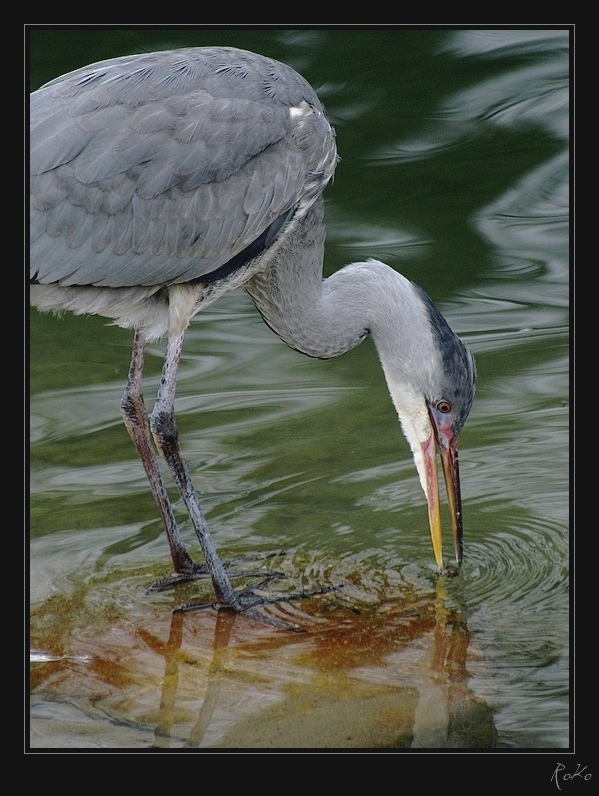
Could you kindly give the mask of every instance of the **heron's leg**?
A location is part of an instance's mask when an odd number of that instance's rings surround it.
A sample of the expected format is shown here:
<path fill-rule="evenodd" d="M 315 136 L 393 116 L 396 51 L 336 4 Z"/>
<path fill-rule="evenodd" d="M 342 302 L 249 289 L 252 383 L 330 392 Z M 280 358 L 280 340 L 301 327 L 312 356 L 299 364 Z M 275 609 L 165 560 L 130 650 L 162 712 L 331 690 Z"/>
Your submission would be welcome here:
<path fill-rule="evenodd" d="M 150 417 L 150 425 L 157 447 L 167 463 L 185 504 L 206 561 L 206 565 L 210 574 L 218 603 L 224 607 L 239 608 L 239 600 L 232 586 L 224 565 L 217 551 L 211 536 L 197 495 L 190 478 L 180 450 L 174 408 L 174 403 L 177 375 L 184 334 L 168 336 L 164 365 L 160 386 L 155 405 Z"/>
<path fill-rule="evenodd" d="M 188 576 L 199 571 L 200 567 L 192 561 L 185 549 L 158 466 L 150 432 L 147 413 L 142 391 L 142 381 L 146 342 L 145 338 L 140 329 L 135 329 L 133 350 L 126 388 L 121 403 L 121 410 L 125 425 L 137 449 L 152 489 L 153 494 L 158 506 L 170 548 L 175 573 Z"/>
<path fill-rule="evenodd" d="M 215 603 L 187 603 L 178 610 L 189 611 L 207 607 L 231 609 L 265 623 L 287 629 L 298 630 L 296 626 L 264 615 L 258 610 L 260 606 L 284 601 L 300 599 L 334 590 L 336 586 L 322 588 L 307 592 L 298 592 L 269 599 L 256 592 L 263 586 L 275 579 L 282 577 L 280 573 L 230 573 L 234 575 L 243 575 L 254 577 L 266 574 L 265 578 L 258 584 L 236 593 L 232 586 L 226 568 L 217 551 L 208 528 L 198 497 L 191 480 L 180 450 L 174 408 L 177 374 L 184 334 L 169 335 L 160 386 L 156 402 L 150 417 L 150 427 L 157 446 L 167 463 L 183 499 L 206 560 L 206 566 L 210 575 L 216 598 Z"/>

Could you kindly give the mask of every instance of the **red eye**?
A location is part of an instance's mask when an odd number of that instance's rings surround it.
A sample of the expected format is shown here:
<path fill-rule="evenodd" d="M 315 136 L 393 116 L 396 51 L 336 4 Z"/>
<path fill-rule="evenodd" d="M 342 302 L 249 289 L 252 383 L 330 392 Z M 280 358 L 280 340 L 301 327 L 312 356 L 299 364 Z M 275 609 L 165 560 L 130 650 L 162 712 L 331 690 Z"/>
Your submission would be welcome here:
<path fill-rule="evenodd" d="M 447 401 L 446 400 L 442 400 L 437 403 L 436 407 L 438 411 L 445 414 L 451 412 L 452 408 L 451 404 Z"/>

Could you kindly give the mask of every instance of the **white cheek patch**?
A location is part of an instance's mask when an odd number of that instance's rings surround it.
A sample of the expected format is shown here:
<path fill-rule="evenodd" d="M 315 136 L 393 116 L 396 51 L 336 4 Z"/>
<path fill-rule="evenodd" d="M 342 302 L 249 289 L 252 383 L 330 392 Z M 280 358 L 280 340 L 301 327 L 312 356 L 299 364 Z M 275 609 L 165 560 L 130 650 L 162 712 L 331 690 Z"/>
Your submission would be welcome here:
<path fill-rule="evenodd" d="M 421 485 L 425 493 L 428 494 L 426 468 L 423 453 L 423 445 L 430 443 L 433 437 L 433 431 L 425 401 L 399 385 L 388 382 L 388 387 L 402 427 L 403 432 L 410 446 L 416 468 L 418 472 Z"/>

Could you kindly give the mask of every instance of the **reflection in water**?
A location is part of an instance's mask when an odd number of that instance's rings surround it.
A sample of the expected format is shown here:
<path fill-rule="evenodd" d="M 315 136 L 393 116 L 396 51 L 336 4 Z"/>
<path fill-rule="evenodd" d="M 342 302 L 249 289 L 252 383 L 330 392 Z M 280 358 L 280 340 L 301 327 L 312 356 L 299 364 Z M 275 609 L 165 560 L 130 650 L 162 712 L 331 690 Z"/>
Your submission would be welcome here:
<path fill-rule="evenodd" d="M 34 616 L 37 648 L 49 651 L 32 665 L 33 693 L 50 700 L 68 695 L 88 714 L 101 713 L 110 721 L 119 723 L 131 716 L 146 731 L 143 745 L 162 748 L 489 748 L 497 744 L 491 709 L 468 687 L 469 631 L 458 597 L 448 597 L 444 578 L 436 582 L 436 593 L 419 594 L 406 586 L 371 604 L 339 601 L 337 594 L 307 601 L 292 614 L 307 632 L 295 633 L 270 629 L 227 611 L 186 614 L 173 611 L 167 624 L 163 610 L 151 628 L 146 614 L 87 616 L 92 632 L 79 625 L 86 615 L 81 605 L 98 591 L 98 582 L 92 583 L 86 599 L 80 592 L 65 609 L 73 619 L 69 625 L 48 621 L 52 615 L 45 610 Z M 359 587 L 369 589 L 367 579 Z M 51 653 L 60 647 L 62 655 Z"/>

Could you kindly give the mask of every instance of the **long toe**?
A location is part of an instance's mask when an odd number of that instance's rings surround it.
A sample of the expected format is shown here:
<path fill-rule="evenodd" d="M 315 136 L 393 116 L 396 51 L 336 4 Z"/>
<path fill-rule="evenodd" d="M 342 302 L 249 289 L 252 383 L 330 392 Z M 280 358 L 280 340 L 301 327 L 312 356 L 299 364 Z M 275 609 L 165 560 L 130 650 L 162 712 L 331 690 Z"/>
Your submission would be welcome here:
<path fill-rule="evenodd" d="M 272 626 L 297 632 L 304 632 L 300 626 L 280 620 L 266 614 L 259 610 L 261 606 L 276 604 L 302 599 L 335 591 L 342 587 L 338 585 L 332 585 L 308 591 L 300 591 L 272 596 L 266 596 L 257 592 L 280 574 L 278 573 L 269 576 L 259 583 L 247 588 L 236 595 L 234 604 L 227 604 L 220 602 L 191 602 L 185 603 L 178 607 L 174 612 L 188 612 L 210 608 L 233 611 L 244 616 Z"/>
<path fill-rule="evenodd" d="M 249 554 L 240 558 L 224 561 L 223 563 L 229 577 L 233 578 L 244 577 L 265 579 L 263 583 L 276 579 L 285 578 L 284 574 L 277 571 L 272 572 L 262 571 L 245 571 L 241 569 L 236 569 L 239 565 L 249 562 L 262 561 L 282 555 L 282 551 L 266 553 Z M 169 576 L 153 583 L 146 588 L 146 594 L 160 592 L 171 589 L 179 585 L 211 577 L 206 564 L 194 564 L 192 569 L 173 573 Z"/>
<path fill-rule="evenodd" d="M 181 584 L 203 579 L 209 578 L 210 575 L 205 564 L 196 564 L 193 570 L 185 572 L 175 572 L 163 579 L 156 581 L 146 588 L 146 594 L 160 592 L 171 589 Z"/>

